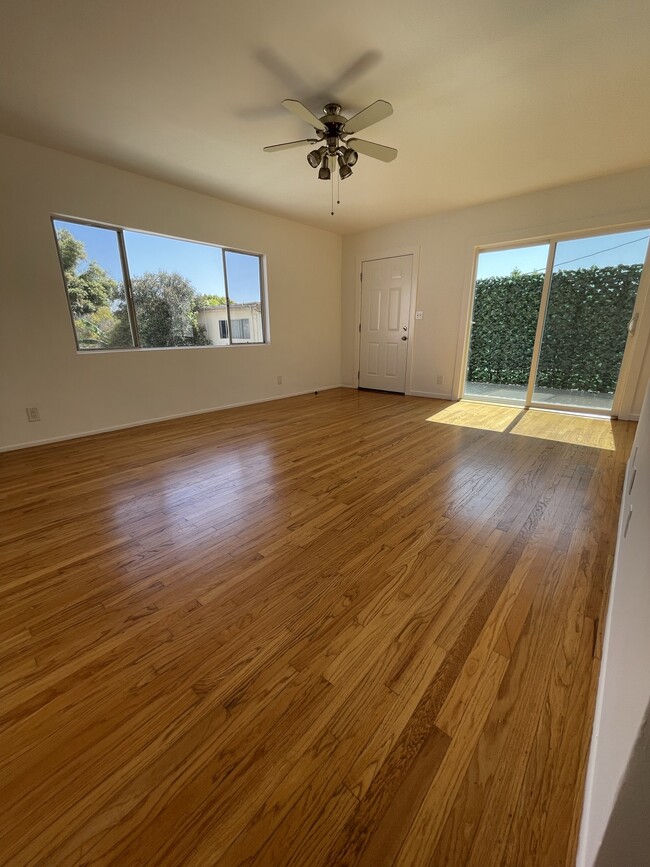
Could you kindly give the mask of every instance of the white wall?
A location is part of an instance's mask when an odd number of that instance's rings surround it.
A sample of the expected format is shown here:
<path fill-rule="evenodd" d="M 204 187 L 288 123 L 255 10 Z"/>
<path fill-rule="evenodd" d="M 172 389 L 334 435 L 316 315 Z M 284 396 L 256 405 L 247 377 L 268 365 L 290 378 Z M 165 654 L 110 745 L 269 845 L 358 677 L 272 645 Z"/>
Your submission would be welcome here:
<path fill-rule="evenodd" d="M 637 860 L 636 853 L 643 840 L 648 840 L 648 810 L 650 806 L 650 782 L 646 773 L 650 740 L 647 728 L 650 703 L 650 679 L 648 668 L 650 657 L 650 467 L 650 388 L 648 388 L 625 477 L 608 611 L 603 643 L 603 652 L 588 767 L 577 863 L 579 867 L 609 867 L 636 867 L 646 862 Z M 645 813 L 643 833 L 629 833 L 638 812 Z M 608 860 L 606 854 L 613 846 L 617 851 L 616 860 Z"/>
<path fill-rule="evenodd" d="M 359 273 L 361 260 L 412 252 L 419 253 L 417 309 L 423 311 L 423 319 L 416 322 L 410 341 L 411 350 L 410 381 L 406 388 L 412 393 L 451 397 L 455 380 L 459 376 L 467 322 L 469 318 L 469 301 L 472 285 L 475 248 L 482 245 L 501 244 L 542 237 L 554 233 L 568 233 L 650 221 L 650 167 L 534 193 L 457 211 L 429 216 L 345 237 L 343 247 L 342 297 L 342 375 L 344 384 L 355 385 L 358 360 L 358 331 L 360 294 Z M 631 384 L 632 411 L 638 415 L 646 383 L 650 377 L 650 355 L 648 351 L 643 364 L 636 365 L 636 382 Z M 436 183 L 434 174 L 422 183 Z M 437 376 L 443 376 L 443 386 L 437 384 Z"/>
<path fill-rule="evenodd" d="M 594 863 L 595 867 L 637 867 L 648 863 L 650 850 L 650 824 L 647 819 L 650 814 L 650 787 L 647 783 L 650 779 L 650 704 L 647 709 L 614 806 L 608 822 L 604 837 Z"/>
<path fill-rule="evenodd" d="M 110 167 L 0 135 L 0 446 L 8 447 L 250 401 L 255 401 L 340 384 L 340 288 L 341 240 L 339 236 Z M 265 345 L 77 354 L 50 222 L 52 212 L 185 238 L 215 243 L 266 254 L 271 344 Z M 24 407 L 38 405 L 43 421 L 28 424 Z M 283 385 L 277 386 L 277 375 L 283 376 Z"/>

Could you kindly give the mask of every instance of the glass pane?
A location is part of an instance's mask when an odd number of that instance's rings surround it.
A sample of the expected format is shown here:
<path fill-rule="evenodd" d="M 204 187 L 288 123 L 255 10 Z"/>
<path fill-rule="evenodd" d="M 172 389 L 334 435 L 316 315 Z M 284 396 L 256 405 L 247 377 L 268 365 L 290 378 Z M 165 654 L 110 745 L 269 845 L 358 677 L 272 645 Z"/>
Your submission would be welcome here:
<path fill-rule="evenodd" d="M 125 230 L 124 236 L 141 347 L 201 346 L 229 342 L 219 338 L 219 327 L 216 323 L 213 333 L 203 311 L 219 307 L 225 320 L 225 292 L 221 249 L 214 246 Z"/>
<path fill-rule="evenodd" d="M 520 405 L 525 403 L 545 270 L 547 263 L 549 244 L 504 250 L 483 252 L 478 256 L 477 273 L 464 397 Z"/>
<path fill-rule="evenodd" d="M 610 411 L 612 405 L 628 334 L 627 327 L 633 311 L 650 233 L 646 230 L 597 236 L 557 243 L 533 401 L 537 402 Z"/>
<path fill-rule="evenodd" d="M 232 343 L 264 343 L 260 258 L 255 255 L 226 251 L 225 253 L 229 300 Z"/>
<path fill-rule="evenodd" d="M 85 350 L 115 348 L 133 348 L 133 341 L 127 310 L 117 232 L 111 229 L 106 229 L 59 220 L 54 220 L 58 249 L 79 348 Z"/>

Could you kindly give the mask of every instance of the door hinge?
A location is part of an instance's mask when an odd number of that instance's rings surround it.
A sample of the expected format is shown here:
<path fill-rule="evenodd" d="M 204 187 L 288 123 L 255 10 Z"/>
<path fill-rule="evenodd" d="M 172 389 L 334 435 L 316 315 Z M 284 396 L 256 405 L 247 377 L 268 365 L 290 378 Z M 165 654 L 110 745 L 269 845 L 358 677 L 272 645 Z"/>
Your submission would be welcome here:
<path fill-rule="evenodd" d="M 363 274 L 361 271 L 360 276 L 360 280 L 362 283 L 363 279 Z"/>
<path fill-rule="evenodd" d="M 358 370 L 358 375 L 357 377 L 359 381 L 360 379 L 360 370 Z"/>
<path fill-rule="evenodd" d="M 360 334 L 361 331 L 361 324 L 360 322 L 358 328 Z"/>

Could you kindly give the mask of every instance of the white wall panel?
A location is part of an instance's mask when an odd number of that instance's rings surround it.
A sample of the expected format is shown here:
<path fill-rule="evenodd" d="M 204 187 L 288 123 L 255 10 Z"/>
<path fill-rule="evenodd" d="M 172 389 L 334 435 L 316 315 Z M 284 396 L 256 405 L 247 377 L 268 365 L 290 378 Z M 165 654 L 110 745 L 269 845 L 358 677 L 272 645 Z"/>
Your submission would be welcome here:
<path fill-rule="evenodd" d="M 396 376 L 398 371 L 398 344 L 392 343 L 394 344 L 386 344 L 385 374 L 388 376 Z"/>

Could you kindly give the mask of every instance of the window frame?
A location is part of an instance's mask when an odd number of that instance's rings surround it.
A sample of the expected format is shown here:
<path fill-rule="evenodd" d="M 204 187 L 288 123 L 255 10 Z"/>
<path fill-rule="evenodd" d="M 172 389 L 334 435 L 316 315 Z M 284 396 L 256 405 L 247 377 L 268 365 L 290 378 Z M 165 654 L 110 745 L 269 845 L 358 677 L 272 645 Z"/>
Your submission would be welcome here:
<path fill-rule="evenodd" d="M 262 253 L 221 245 L 215 243 L 180 237 L 60 214 L 52 213 L 49 217 L 53 232 L 56 252 L 77 353 L 85 355 L 94 355 L 107 352 L 157 351 L 166 350 L 220 349 L 243 346 L 264 346 L 270 343 L 268 308 L 268 289 L 266 277 L 266 256 Z M 220 251 L 223 269 L 228 343 L 191 346 L 171 346 L 149 347 L 141 345 L 124 233 L 131 232 L 155 236 L 161 238 L 212 247 Z M 122 273 L 122 279 L 133 345 L 126 347 L 80 347 L 57 237 L 56 221 L 75 224 L 113 231 L 116 235 Z M 232 302 L 229 296 L 226 257 L 227 252 L 251 256 L 258 258 L 262 341 L 245 340 L 233 343 L 230 315 L 230 307 Z"/>

